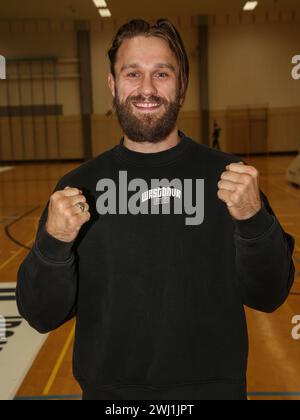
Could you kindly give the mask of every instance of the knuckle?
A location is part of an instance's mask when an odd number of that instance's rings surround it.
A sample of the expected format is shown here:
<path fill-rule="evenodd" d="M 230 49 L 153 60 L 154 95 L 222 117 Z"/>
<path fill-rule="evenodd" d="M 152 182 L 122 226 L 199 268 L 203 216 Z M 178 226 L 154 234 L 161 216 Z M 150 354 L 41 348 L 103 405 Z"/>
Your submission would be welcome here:
<path fill-rule="evenodd" d="M 243 193 L 245 189 L 245 185 L 243 184 L 238 184 L 236 188 L 236 194 Z"/>
<path fill-rule="evenodd" d="M 80 200 L 81 202 L 86 203 L 86 201 L 87 201 L 85 196 L 81 195 L 80 196 Z"/>
<path fill-rule="evenodd" d="M 239 194 L 235 193 L 233 194 L 232 194 L 230 198 L 232 202 L 237 203 L 239 200 Z"/>
<path fill-rule="evenodd" d="M 56 202 L 60 196 L 60 193 L 57 191 L 53 193 L 50 197 L 50 201 L 52 202 Z"/>
<path fill-rule="evenodd" d="M 65 198 L 61 198 L 61 199 L 56 202 L 56 203 L 58 210 L 63 211 L 64 211 L 66 206 L 67 200 Z"/>
<path fill-rule="evenodd" d="M 244 183 L 244 184 L 249 185 L 252 181 L 252 177 L 248 174 L 244 174 L 242 175 L 242 179 Z"/>
<path fill-rule="evenodd" d="M 250 176 L 257 176 L 259 173 L 258 169 L 253 166 L 249 165 L 248 164 L 247 169 L 248 171 Z"/>

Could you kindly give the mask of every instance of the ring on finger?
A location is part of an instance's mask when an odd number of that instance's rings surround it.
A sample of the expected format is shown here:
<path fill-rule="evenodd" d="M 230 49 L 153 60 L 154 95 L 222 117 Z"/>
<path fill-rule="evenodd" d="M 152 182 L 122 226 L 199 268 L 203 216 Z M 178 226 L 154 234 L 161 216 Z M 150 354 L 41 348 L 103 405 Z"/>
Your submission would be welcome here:
<path fill-rule="evenodd" d="M 85 203 L 81 202 L 77 203 L 76 206 L 80 208 L 81 212 L 84 213 L 85 211 Z"/>

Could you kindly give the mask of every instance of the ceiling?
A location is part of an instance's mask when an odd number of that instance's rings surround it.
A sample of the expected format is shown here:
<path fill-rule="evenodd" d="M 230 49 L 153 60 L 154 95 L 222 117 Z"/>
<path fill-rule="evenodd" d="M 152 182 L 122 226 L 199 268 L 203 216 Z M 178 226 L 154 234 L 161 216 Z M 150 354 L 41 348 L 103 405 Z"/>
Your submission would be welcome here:
<path fill-rule="evenodd" d="M 107 0 L 107 4 L 111 11 L 113 16 L 118 17 L 157 16 L 166 16 L 170 15 L 170 10 L 172 15 L 188 15 L 213 14 L 235 12 L 240 12 L 246 0 L 143 0 Z M 0 16 L 0 20 L 14 19 L 91 19 L 100 18 L 96 8 L 91 0 L 28 0 L 24 1 L 18 0 L 1 0 Z M 271 11 L 275 9 L 284 10 L 300 10 L 300 0 L 259 0 L 259 4 L 258 9 Z"/>

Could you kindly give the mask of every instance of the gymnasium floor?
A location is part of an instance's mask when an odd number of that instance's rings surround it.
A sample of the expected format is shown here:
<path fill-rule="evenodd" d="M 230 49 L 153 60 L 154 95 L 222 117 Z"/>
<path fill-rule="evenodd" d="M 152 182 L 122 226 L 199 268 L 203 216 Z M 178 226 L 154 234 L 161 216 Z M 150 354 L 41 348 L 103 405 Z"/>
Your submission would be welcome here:
<path fill-rule="evenodd" d="M 292 318 L 296 315 L 300 315 L 300 276 L 298 275 L 291 295 L 285 305 L 274 314 L 269 315 L 247 310 L 250 339 L 250 354 L 248 378 L 250 399 L 300 399 L 300 341 L 292 340 Z M 39 217 L 58 179 L 79 164 L 19 165 L 6 172 L 0 172 L 0 282 L 15 282 L 18 268 L 28 251 L 15 243 L 11 238 L 30 247 L 35 237 Z M 17 394 L 17 399 L 80 399 L 80 388 L 72 377 L 71 365 L 74 330 L 74 322 L 72 321 L 51 334 L 42 348 Z M 273 208 L 284 228 L 296 238 L 297 246 L 294 256 L 297 271 L 300 272 L 300 190 L 288 184 L 285 180 L 285 171 L 294 157 L 254 157 L 245 159 L 248 163 L 257 167 L 261 175 L 261 187 L 268 197 Z"/>

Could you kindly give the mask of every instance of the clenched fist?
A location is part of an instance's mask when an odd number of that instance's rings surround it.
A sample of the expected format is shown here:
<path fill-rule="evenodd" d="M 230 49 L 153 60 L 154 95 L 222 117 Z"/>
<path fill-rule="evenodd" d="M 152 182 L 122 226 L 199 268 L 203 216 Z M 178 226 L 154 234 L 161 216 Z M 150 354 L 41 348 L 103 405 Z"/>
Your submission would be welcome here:
<path fill-rule="evenodd" d="M 82 195 L 82 191 L 76 188 L 67 187 L 62 191 L 56 191 L 50 198 L 48 213 L 48 218 L 46 224 L 46 229 L 49 234 L 60 241 L 67 242 L 71 242 L 76 239 L 82 226 L 90 220 L 89 206 L 86 201 L 86 198 Z M 78 203 L 84 203 L 84 213 L 81 209 Z"/>
<path fill-rule="evenodd" d="M 261 210 L 262 206 L 262 201 L 260 196 L 259 179 L 259 173 L 257 169 L 251 166 L 246 165 L 242 162 L 238 163 L 234 163 L 226 167 L 226 171 L 222 174 L 221 179 L 218 184 L 218 198 L 226 203 L 230 214 L 235 220 L 246 220 L 251 218 Z"/>

